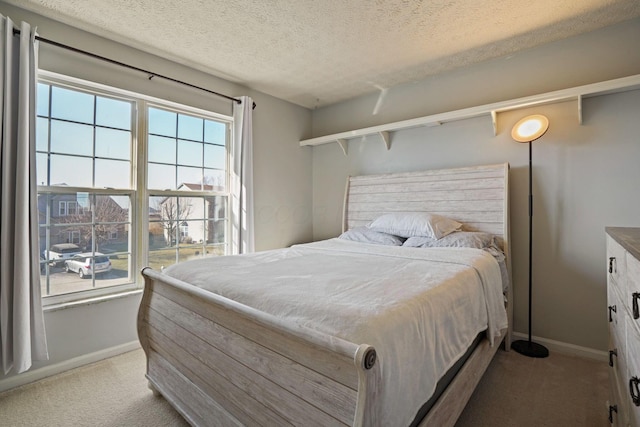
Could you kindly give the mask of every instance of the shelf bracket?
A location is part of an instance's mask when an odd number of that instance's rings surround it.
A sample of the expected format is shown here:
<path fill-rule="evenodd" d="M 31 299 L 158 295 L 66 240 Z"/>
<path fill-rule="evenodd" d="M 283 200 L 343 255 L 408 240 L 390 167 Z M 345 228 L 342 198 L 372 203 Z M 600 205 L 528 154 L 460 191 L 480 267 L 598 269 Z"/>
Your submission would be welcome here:
<path fill-rule="evenodd" d="M 389 132 L 387 131 L 380 131 L 379 134 L 383 140 L 388 151 L 389 149 L 390 151 L 390 141 Z"/>
<path fill-rule="evenodd" d="M 497 111 L 495 110 L 491 110 L 491 117 L 494 135 L 495 136 L 499 135 L 498 134 L 497 123 Z"/>
<path fill-rule="evenodd" d="M 343 152 L 346 157 L 348 154 L 348 141 L 345 139 L 337 139 L 336 141 L 342 149 Z"/>
<path fill-rule="evenodd" d="M 580 93 L 577 97 L 578 111 L 578 121 L 579 125 L 582 125 L 583 124 L 582 105 L 582 101 L 583 97 Z"/>

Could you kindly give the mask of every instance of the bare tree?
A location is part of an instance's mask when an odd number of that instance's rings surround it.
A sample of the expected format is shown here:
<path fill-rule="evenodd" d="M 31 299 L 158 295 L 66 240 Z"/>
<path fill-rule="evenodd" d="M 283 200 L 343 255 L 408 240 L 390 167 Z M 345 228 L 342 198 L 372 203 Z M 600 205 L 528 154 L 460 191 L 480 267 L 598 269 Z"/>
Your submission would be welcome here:
<path fill-rule="evenodd" d="M 168 197 L 158 202 L 157 211 L 160 213 L 161 223 L 166 241 L 167 245 L 171 246 L 180 242 L 179 229 L 181 223 L 188 220 L 191 214 L 192 206 L 187 198 L 172 197 Z"/>
<path fill-rule="evenodd" d="M 124 229 L 123 223 L 126 223 L 128 219 L 128 210 L 122 207 L 112 198 L 106 195 L 97 195 L 91 198 L 90 206 L 84 207 L 77 203 L 74 211 L 67 212 L 67 216 L 57 217 L 58 223 L 74 224 L 64 228 L 64 231 L 78 231 L 80 235 L 80 241 L 89 246 L 95 236 L 95 248 L 98 252 L 102 244 L 110 239 L 113 233 L 116 233 Z"/>

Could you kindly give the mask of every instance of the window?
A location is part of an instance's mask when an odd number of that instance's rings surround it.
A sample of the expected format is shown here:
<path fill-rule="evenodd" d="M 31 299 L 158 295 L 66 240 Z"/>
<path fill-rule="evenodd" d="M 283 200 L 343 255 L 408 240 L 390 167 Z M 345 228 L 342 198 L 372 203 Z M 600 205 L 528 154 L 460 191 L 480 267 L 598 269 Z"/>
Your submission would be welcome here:
<path fill-rule="evenodd" d="M 78 210 L 82 208 L 78 203 L 74 201 L 59 201 L 58 206 L 59 206 L 58 211 L 58 216 L 63 216 L 80 214 L 81 212 Z"/>
<path fill-rule="evenodd" d="M 67 215 L 75 215 L 78 213 L 77 210 L 77 202 L 73 201 L 69 201 L 68 203 L 67 201 Z"/>
<path fill-rule="evenodd" d="M 74 231 L 70 231 L 68 237 L 68 243 L 80 244 L 80 231 L 78 230 L 72 230 Z"/>
<path fill-rule="evenodd" d="M 47 302 L 62 302 L 137 287 L 137 270 L 146 265 L 159 268 L 196 256 L 226 254 L 229 250 L 226 214 L 229 194 L 227 171 L 231 118 L 100 86 L 56 76 L 44 77 L 38 85 L 37 121 L 36 139 L 40 254 L 42 277 L 42 294 Z M 60 244 L 73 244 L 86 258 L 109 257 L 111 269 L 94 276 L 73 274 L 65 254 L 53 257 L 51 248 Z"/>

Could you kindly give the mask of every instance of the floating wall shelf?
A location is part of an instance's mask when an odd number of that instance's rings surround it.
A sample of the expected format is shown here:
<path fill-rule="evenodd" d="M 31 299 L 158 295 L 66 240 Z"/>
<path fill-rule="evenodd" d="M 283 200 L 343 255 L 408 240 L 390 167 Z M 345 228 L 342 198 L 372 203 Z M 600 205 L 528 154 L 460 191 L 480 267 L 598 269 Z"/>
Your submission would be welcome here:
<path fill-rule="evenodd" d="M 591 84 L 505 101 L 457 110 L 380 125 L 313 138 L 299 141 L 301 146 L 311 146 L 337 142 L 343 150 L 344 154 L 348 155 L 348 139 L 378 134 L 389 151 L 391 145 L 390 132 L 422 126 L 436 126 L 449 122 L 483 116 L 490 117 L 493 125 L 494 135 L 497 135 L 497 113 L 545 104 L 576 100 L 578 109 L 577 114 L 578 122 L 582 125 L 582 99 L 589 97 L 631 90 L 640 89 L 640 74 L 627 77 Z"/>

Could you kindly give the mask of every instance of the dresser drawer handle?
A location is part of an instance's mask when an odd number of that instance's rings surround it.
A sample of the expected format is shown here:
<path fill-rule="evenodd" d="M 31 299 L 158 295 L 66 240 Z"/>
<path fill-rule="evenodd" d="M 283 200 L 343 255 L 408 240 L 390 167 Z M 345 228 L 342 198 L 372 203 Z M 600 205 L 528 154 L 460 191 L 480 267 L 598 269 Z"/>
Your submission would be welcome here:
<path fill-rule="evenodd" d="M 639 389 L 640 379 L 637 377 L 632 377 L 629 381 L 629 385 L 630 393 L 632 400 L 635 405 L 636 406 L 640 406 L 640 387 Z"/>
<path fill-rule="evenodd" d="M 614 257 L 610 257 L 609 260 L 609 268 L 608 270 L 610 274 L 612 274 L 614 270 L 613 265 L 615 261 L 616 258 Z"/>
<path fill-rule="evenodd" d="M 617 312 L 617 309 L 616 305 L 610 305 L 609 307 L 608 305 L 609 315 L 609 322 L 611 322 L 613 321 L 612 312 Z"/>
<path fill-rule="evenodd" d="M 632 295 L 633 316 L 634 319 L 639 319 L 640 317 L 639 301 L 640 299 L 640 292 L 634 292 Z"/>
<path fill-rule="evenodd" d="M 609 408 L 609 417 L 608 417 L 610 425 L 611 424 L 613 424 L 613 412 L 618 412 L 617 407 L 617 405 L 610 405 Z"/>
<path fill-rule="evenodd" d="M 640 387 L 639 389 L 640 380 L 639 378 L 634 376 L 629 381 L 629 388 L 631 397 L 633 402 L 636 406 L 640 406 Z"/>
<path fill-rule="evenodd" d="M 618 357 L 617 356 L 617 347 L 616 349 L 610 350 L 609 353 L 609 366 L 612 367 L 614 366 L 613 357 L 614 356 Z"/>

